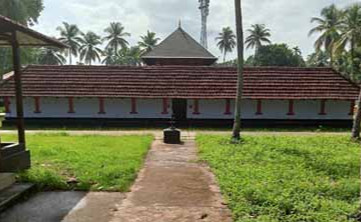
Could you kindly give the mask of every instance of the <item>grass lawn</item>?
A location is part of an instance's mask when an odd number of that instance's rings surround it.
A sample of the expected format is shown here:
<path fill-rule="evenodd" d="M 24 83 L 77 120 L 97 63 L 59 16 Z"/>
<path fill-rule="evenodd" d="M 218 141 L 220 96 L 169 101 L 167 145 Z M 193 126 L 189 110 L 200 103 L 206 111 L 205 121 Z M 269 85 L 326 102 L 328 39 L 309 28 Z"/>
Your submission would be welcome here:
<path fill-rule="evenodd" d="M 32 167 L 29 171 L 19 174 L 19 180 L 26 182 L 31 182 L 37 184 L 41 190 L 67 190 L 71 189 L 84 190 L 127 191 L 134 180 L 140 168 L 142 167 L 143 161 L 153 139 L 153 136 L 122 136 L 118 137 L 106 136 L 70 136 L 65 133 L 60 134 L 36 134 L 27 136 L 28 147 L 31 151 L 32 157 Z M 1 140 L 6 141 L 15 140 L 15 135 L 3 135 Z"/>
<path fill-rule="evenodd" d="M 297 222 L 302 221 L 313 222 L 331 222 L 354 221 L 352 217 L 358 209 L 359 184 L 360 146 L 350 141 L 348 136 L 245 136 L 242 144 L 236 145 L 229 144 L 229 137 L 208 135 L 200 135 L 196 138 L 200 149 L 200 158 L 208 163 L 216 175 L 223 193 L 233 213 L 235 221 L 269 222 L 278 221 Z"/>

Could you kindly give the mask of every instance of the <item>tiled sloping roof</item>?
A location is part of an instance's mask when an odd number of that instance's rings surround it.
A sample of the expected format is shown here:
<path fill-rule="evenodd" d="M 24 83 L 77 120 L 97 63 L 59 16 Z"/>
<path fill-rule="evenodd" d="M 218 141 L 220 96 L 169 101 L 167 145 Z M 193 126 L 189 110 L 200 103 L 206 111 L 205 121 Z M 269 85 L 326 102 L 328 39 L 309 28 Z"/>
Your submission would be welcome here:
<path fill-rule="evenodd" d="M 48 37 L 27 27 L 8 18 L 4 16 L 0 15 L 0 32 L 2 35 L 9 36 L 8 38 L 4 37 L 0 38 L 0 46 L 10 46 L 11 44 L 9 41 L 11 37 L 11 32 L 16 32 L 17 39 L 18 43 L 22 46 L 48 46 L 62 48 L 69 47 L 64 44 L 53 38 Z"/>
<path fill-rule="evenodd" d="M 23 72 L 23 90 L 24 96 L 52 96 L 63 97 L 67 96 L 82 97 L 112 97 L 161 98 L 235 98 L 236 92 L 237 73 L 236 68 L 175 66 L 153 66 L 137 67 L 103 66 L 29 66 Z M 358 87 L 343 78 L 336 72 L 329 68 L 246 68 L 244 76 L 244 98 L 249 99 L 338 99 L 347 100 L 356 99 L 359 91 Z M 0 87 L 0 96 L 13 96 L 14 86 L 12 77 Z"/>
<path fill-rule="evenodd" d="M 202 46 L 180 27 L 151 51 L 143 55 L 142 58 L 195 58 L 212 59 L 216 60 L 216 58 L 206 49 Z"/>

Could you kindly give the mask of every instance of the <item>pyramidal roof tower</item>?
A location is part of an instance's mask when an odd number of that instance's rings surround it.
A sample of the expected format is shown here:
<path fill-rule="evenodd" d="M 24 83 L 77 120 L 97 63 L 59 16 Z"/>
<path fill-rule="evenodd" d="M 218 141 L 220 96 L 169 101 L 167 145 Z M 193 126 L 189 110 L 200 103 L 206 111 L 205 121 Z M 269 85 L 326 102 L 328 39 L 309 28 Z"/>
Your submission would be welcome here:
<path fill-rule="evenodd" d="M 176 31 L 175 31 L 158 45 L 150 52 L 146 53 L 142 56 L 142 60 L 148 65 L 196 65 L 201 66 L 214 64 L 217 58 L 214 56 L 205 48 L 193 38 L 186 32 L 182 28 L 180 24 Z"/>

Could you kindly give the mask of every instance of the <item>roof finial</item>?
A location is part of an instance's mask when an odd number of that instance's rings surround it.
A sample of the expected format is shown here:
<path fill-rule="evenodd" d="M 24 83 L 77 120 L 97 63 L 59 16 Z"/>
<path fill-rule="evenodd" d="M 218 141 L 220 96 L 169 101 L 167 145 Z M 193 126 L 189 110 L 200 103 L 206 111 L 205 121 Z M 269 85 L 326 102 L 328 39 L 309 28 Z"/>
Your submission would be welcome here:
<path fill-rule="evenodd" d="M 181 18 L 180 20 L 179 18 L 179 28 L 182 28 Z"/>

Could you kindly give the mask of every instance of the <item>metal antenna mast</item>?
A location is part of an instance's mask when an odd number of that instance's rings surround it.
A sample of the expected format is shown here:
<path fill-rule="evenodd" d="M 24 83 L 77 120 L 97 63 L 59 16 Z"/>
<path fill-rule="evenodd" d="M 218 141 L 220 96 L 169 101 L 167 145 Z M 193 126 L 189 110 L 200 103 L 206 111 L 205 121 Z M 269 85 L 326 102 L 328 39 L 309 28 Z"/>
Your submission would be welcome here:
<path fill-rule="evenodd" d="M 209 14 L 209 8 L 210 0 L 199 0 L 200 5 L 199 8 L 201 12 L 202 21 L 201 36 L 200 42 L 201 44 L 204 48 L 208 48 L 207 33 L 207 18 Z"/>

